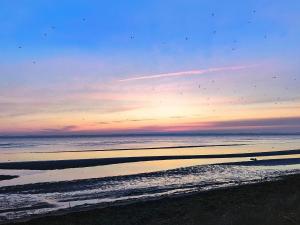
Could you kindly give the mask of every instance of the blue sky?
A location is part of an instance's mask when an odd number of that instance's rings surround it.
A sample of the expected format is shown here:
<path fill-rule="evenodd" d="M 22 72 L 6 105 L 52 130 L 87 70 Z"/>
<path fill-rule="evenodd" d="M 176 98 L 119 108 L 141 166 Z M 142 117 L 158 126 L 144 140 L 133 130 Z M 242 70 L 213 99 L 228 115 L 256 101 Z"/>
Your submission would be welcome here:
<path fill-rule="evenodd" d="M 193 0 L 181 1 L 177 0 L 129 1 L 65 1 L 3 0 L 0 4 L 0 104 L 0 119 L 4 125 L 0 126 L 0 133 L 22 132 L 30 127 L 34 132 L 65 127 L 77 127 L 78 132 L 89 130 L 137 130 L 155 126 L 165 120 L 165 127 L 201 122 L 254 119 L 290 117 L 300 117 L 299 107 L 300 23 L 300 2 L 295 0 L 285 1 L 219 1 Z M 184 72 L 184 76 L 145 80 L 137 82 L 118 83 L 119 79 Z M 223 70 L 203 76 L 191 75 L 185 71 L 240 66 L 248 68 L 236 71 Z M 110 123 L 120 117 L 122 121 L 131 120 L 144 120 L 143 124 L 128 123 L 111 125 L 107 127 L 97 127 L 97 124 Z M 210 113 L 206 104 L 207 99 L 217 99 L 210 104 L 215 106 L 215 111 L 222 112 L 224 107 L 225 113 Z M 178 124 L 169 119 L 180 115 L 186 119 Z M 18 124 L 14 130 L 9 127 L 13 120 Z M 160 98 L 165 100 L 166 109 L 162 109 Z M 233 108 L 240 113 L 235 116 L 232 112 Z M 152 110 L 153 114 L 146 116 L 146 112 Z M 260 107 L 267 108 L 263 114 Z M 198 92 L 202 84 L 204 91 Z M 157 121 L 151 120 L 147 117 L 154 117 Z M 83 116 L 87 122 L 81 122 Z"/>
<path fill-rule="evenodd" d="M 214 49 L 229 47 L 239 47 L 248 51 L 251 47 L 253 51 L 246 53 L 252 56 L 254 48 L 261 48 L 260 55 L 266 50 L 265 54 L 272 55 L 283 48 L 281 43 L 285 42 L 285 48 L 286 53 L 294 54 L 296 49 L 298 40 L 295 36 L 299 35 L 299 17 L 300 3 L 296 1 L 239 1 L 159 1 L 88 1 L 29 1 L 2 1 L 0 10 L 1 20 L 1 56 L 7 58 L 5 54 L 22 57 L 31 56 L 49 56 L 49 54 L 69 53 L 78 52 L 92 54 L 145 54 L 145 50 L 153 52 L 157 48 L 165 54 L 172 54 L 176 49 L 168 49 L 168 45 L 181 47 L 177 51 L 187 55 L 193 54 L 191 50 L 201 50 L 208 58 Z M 21 45 L 26 52 L 21 53 L 17 47 Z M 184 40 L 188 36 L 188 41 Z M 163 45 L 167 45 L 164 50 Z M 130 39 L 132 35 L 134 39 Z"/>

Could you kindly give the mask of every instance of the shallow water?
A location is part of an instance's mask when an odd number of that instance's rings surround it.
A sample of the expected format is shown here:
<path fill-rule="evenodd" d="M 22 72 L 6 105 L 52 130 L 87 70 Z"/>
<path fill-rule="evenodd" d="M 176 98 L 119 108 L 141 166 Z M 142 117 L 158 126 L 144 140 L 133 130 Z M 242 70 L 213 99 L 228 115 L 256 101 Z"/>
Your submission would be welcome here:
<path fill-rule="evenodd" d="M 52 160 L 88 159 L 99 158 L 124 157 L 151 156 L 173 156 L 221 154 L 260 152 L 268 152 L 281 150 L 300 149 L 300 136 L 294 135 L 277 135 L 273 136 L 269 135 L 265 136 L 260 135 L 240 136 L 236 135 L 232 136 L 217 136 L 207 135 L 205 136 L 138 136 L 116 137 L 95 137 L 31 138 L 0 138 L 0 163 L 5 162 L 39 161 Z M 50 171 L 6 170 L 0 170 L 0 174 L 20 175 L 20 177 L 9 181 L 0 181 L 0 186 L 7 185 L 32 183 L 33 182 L 57 181 L 103 177 L 107 176 L 126 175 L 138 173 L 151 172 L 190 166 L 211 164 L 249 160 L 249 158 L 223 158 L 221 159 L 193 159 L 171 160 L 144 162 L 137 162 L 115 165 L 97 166 L 89 168 L 81 168 Z M 298 157 L 298 155 L 289 156 L 280 156 L 280 158 L 293 157 Z M 176 148 L 176 146 L 188 146 L 187 148 Z M 157 148 L 155 149 L 144 149 L 140 150 L 139 148 Z M 118 150 L 110 151 L 113 149 L 128 149 L 126 150 Z M 93 151 L 95 150 L 107 150 L 105 151 Z M 271 157 L 259 157 L 262 159 Z M 202 146 L 200 147 L 190 147 L 192 146 Z M 175 147 L 173 148 L 164 148 L 166 147 Z"/>

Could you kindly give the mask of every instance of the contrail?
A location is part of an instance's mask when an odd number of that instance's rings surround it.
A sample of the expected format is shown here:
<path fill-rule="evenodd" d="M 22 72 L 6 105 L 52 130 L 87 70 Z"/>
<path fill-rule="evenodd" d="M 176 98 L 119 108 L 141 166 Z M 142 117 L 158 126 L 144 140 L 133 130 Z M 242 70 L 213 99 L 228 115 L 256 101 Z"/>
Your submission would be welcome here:
<path fill-rule="evenodd" d="M 216 72 L 223 71 L 234 71 L 252 67 L 254 66 L 232 66 L 230 67 L 225 67 L 211 68 L 199 70 L 181 71 L 180 72 L 164 73 L 151 75 L 139 76 L 131 77 L 123 79 L 120 79 L 119 82 L 133 81 L 137 80 L 152 79 L 167 77 L 181 76 L 192 75 L 200 75 L 200 74 Z"/>

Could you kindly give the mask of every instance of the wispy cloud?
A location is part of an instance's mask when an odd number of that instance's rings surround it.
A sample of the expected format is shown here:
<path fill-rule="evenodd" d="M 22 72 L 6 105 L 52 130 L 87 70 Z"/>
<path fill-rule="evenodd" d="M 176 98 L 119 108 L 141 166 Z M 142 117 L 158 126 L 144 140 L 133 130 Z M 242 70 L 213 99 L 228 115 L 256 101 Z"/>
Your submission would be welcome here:
<path fill-rule="evenodd" d="M 79 128 L 77 126 L 73 125 L 66 125 L 68 126 L 64 126 L 59 128 L 51 128 L 45 129 L 40 131 L 40 133 L 45 133 L 49 134 L 47 133 L 51 134 L 51 133 L 55 134 L 72 132 L 73 131 L 77 129 L 75 128 Z"/>
<path fill-rule="evenodd" d="M 244 66 L 240 66 L 220 67 L 212 68 L 197 70 L 181 71 L 179 72 L 165 73 L 149 75 L 144 75 L 131 77 L 119 80 L 120 82 L 133 81 L 137 80 L 154 79 L 168 77 L 182 76 L 197 75 L 208 73 L 218 72 L 227 71 L 235 71 L 253 67 L 255 65 L 247 65 L 249 66 L 242 65 Z"/>

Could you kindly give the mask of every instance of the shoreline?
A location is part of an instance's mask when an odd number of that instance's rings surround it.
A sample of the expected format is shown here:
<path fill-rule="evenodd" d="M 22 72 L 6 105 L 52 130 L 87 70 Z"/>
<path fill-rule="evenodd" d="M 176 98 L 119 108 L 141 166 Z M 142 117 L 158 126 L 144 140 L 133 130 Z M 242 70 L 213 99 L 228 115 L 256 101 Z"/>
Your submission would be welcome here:
<path fill-rule="evenodd" d="M 0 194 L 8 194 L 26 191 L 31 190 L 39 190 L 34 193 L 44 193 L 50 190 L 55 189 L 55 191 L 64 191 L 65 187 L 71 184 L 75 184 L 78 186 L 84 186 L 88 184 L 93 184 L 97 182 L 107 182 L 117 180 L 126 180 L 130 178 L 150 177 L 157 177 L 162 176 L 165 172 L 177 174 L 178 173 L 186 173 L 185 170 L 189 170 L 192 168 L 197 168 L 197 166 L 188 166 L 190 167 L 185 167 L 174 169 L 161 171 L 140 173 L 137 174 L 121 175 L 103 177 L 69 180 L 60 181 L 42 182 L 33 183 L 25 184 L 21 184 L 0 186 Z M 208 166 L 211 166 L 264 166 L 277 166 L 296 165 L 300 164 L 300 158 L 288 158 L 284 159 L 273 159 L 250 161 L 235 162 L 225 163 L 212 164 Z M 20 176 L 10 175 L 6 175 L 14 178 L 18 178 Z M 278 177 L 285 176 L 290 176 L 288 175 L 281 175 Z M 70 189 L 67 190 L 70 191 Z"/>
<path fill-rule="evenodd" d="M 254 184 L 262 184 L 266 182 L 272 182 L 278 179 L 285 179 L 292 176 L 291 174 L 298 174 L 300 179 L 299 169 L 287 171 L 281 173 L 277 170 L 265 176 L 260 173 L 258 175 L 254 173 L 245 180 L 234 179 L 229 176 L 226 181 L 226 176 L 213 179 L 210 176 L 214 170 L 224 169 L 223 165 L 229 170 L 231 174 L 240 174 L 239 170 L 233 170 L 242 166 L 246 166 L 241 170 L 247 171 L 249 166 L 274 166 L 300 164 L 300 158 L 290 158 L 286 159 L 256 160 L 242 162 L 238 162 L 210 165 L 208 170 L 198 166 L 186 167 L 178 169 L 156 172 L 119 176 L 86 179 L 65 181 L 27 184 L 10 186 L 4 186 L 0 188 L 0 194 L 9 196 L 11 194 L 32 196 L 47 193 L 57 193 L 61 196 L 68 195 L 63 193 L 79 191 L 78 196 L 74 197 L 61 197 L 57 198 L 57 204 L 51 202 L 43 201 L 42 206 L 38 201 L 30 207 L 38 209 L 46 210 L 40 214 L 33 215 L 30 211 L 26 212 L 24 217 L 18 217 L 18 211 L 11 211 L 10 221 L 24 221 L 52 216 L 64 216 L 73 213 L 80 213 L 84 211 L 92 211 L 98 209 L 102 209 L 114 207 L 121 205 L 125 205 L 138 204 L 142 202 L 162 201 L 165 199 L 170 199 L 183 197 L 191 195 L 195 196 L 202 193 L 209 193 L 214 190 L 224 190 L 242 187 Z M 153 177 L 165 179 L 166 177 L 177 177 L 186 173 L 199 177 L 205 176 L 209 181 L 208 185 L 214 188 L 209 190 L 204 187 L 208 184 L 200 182 L 186 186 L 191 190 L 180 191 L 181 187 L 172 186 L 172 182 L 163 189 L 156 187 L 147 189 L 139 188 L 135 193 L 128 195 L 121 192 L 117 193 L 121 196 L 125 195 L 126 199 L 116 197 L 115 193 L 107 195 L 106 190 L 101 193 L 102 190 L 101 185 L 110 185 L 131 183 L 146 178 L 151 180 Z M 86 192 L 81 193 L 82 190 L 88 190 L 96 187 L 100 192 L 95 192 L 93 196 Z M 175 190 L 175 192 L 151 197 L 151 193 L 156 193 L 157 189 L 162 193 L 166 193 L 170 190 Z M 103 196 L 106 198 L 113 198 L 114 200 L 110 202 L 108 201 L 100 202 Z M 7 224 L 8 220 L 1 216 L 1 220 L 0 224 Z M 96 203 L 86 203 L 93 199 L 101 199 Z M 88 201 L 83 204 L 79 204 L 75 201 Z M 146 197 L 134 197 L 139 196 L 138 192 L 144 196 L 149 195 Z M 205 175 L 204 171 L 211 171 Z M 237 165 L 238 167 L 229 167 Z"/>
<path fill-rule="evenodd" d="M 239 221 L 239 223 L 234 222 L 231 224 L 247 224 L 234 217 L 236 210 L 241 210 L 245 213 L 252 216 L 252 224 L 259 224 L 258 217 L 262 219 L 266 216 L 272 220 L 274 216 L 272 224 L 294 224 L 290 221 L 300 222 L 300 174 L 281 176 L 274 180 L 257 183 L 247 184 L 210 190 L 164 197 L 149 200 L 135 200 L 124 202 L 110 203 L 100 206 L 95 205 L 84 208 L 72 208 L 69 210 L 62 210 L 47 214 L 34 216 L 30 218 L 18 220 L 8 223 L 2 223 L 10 225 L 14 224 L 31 225 L 44 224 L 49 225 L 60 224 L 100 224 L 125 224 L 177 224 L 200 224 L 196 221 L 192 222 L 186 221 L 174 221 L 172 215 L 174 215 L 173 211 L 179 212 L 182 210 L 191 215 L 187 218 L 193 220 L 200 216 L 208 216 L 207 223 L 200 223 L 203 224 L 211 224 L 209 221 L 216 223 L 219 221 L 214 221 L 215 210 L 223 215 L 230 214 L 233 220 Z M 274 215 L 267 215 L 262 216 L 258 214 L 264 213 L 267 211 L 274 210 Z M 160 223 L 162 215 L 167 215 L 164 223 Z M 280 210 L 281 214 L 284 213 L 279 219 L 275 211 Z M 153 221 L 150 223 L 146 218 L 150 213 Z M 259 210 L 255 208 L 261 208 L 261 205 L 266 205 L 265 209 Z M 286 204 L 292 212 L 286 212 Z M 225 205 L 230 205 L 226 208 L 219 202 L 224 202 Z M 200 209 L 196 214 L 194 211 L 195 207 Z M 114 214 L 119 214 L 116 219 Z M 152 213 L 153 209 L 157 213 Z M 61 223 L 56 222 L 61 220 Z"/>

